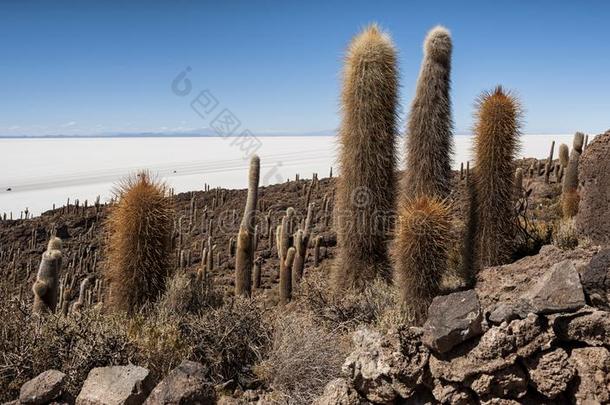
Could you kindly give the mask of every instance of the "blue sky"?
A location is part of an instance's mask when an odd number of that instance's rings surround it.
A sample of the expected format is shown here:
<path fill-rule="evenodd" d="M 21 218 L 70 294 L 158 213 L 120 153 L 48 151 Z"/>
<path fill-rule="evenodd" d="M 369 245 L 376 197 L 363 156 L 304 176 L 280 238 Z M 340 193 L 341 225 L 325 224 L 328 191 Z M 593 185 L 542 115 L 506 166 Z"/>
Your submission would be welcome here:
<path fill-rule="evenodd" d="M 500 84 L 517 92 L 526 110 L 525 131 L 529 133 L 569 133 L 579 130 L 595 134 L 610 127 L 610 35 L 606 29 L 610 13 L 609 1 L 395 1 L 318 1 L 302 2 L 280 1 L 14 1 L 2 0 L 0 10 L 0 135 L 81 134 L 148 131 L 183 131 L 210 125 L 191 110 L 189 102 L 200 90 L 207 89 L 249 129 L 259 134 L 288 132 L 295 133 L 330 130 L 339 126 L 338 103 L 342 57 L 350 38 L 369 22 L 378 22 L 394 39 L 400 55 L 402 115 L 403 120 L 413 95 L 422 54 L 422 41 L 429 28 L 441 23 L 451 30 L 454 40 L 453 74 L 453 104 L 457 132 L 466 132 L 472 125 L 473 101 L 481 91 Z M 188 65 L 193 92 L 184 98 L 171 93 L 171 81 Z"/>

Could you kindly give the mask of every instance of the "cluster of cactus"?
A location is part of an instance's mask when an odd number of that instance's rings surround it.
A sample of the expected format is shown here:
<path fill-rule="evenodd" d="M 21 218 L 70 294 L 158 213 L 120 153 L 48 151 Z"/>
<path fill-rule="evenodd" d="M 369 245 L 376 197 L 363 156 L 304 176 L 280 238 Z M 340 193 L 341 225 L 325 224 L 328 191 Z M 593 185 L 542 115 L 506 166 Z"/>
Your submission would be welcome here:
<path fill-rule="evenodd" d="M 573 146 L 566 168 L 563 183 L 561 199 L 562 214 L 564 219 L 571 218 L 577 214 L 580 197 L 578 193 L 578 166 L 581 154 L 582 154 L 585 140 L 584 133 L 578 132 L 574 135 Z"/>
<path fill-rule="evenodd" d="M 390 278 L 391 271 L 386 239 L 386 229 L 388 218 L 394 206 L 395 188 L 398 92 L 398 73 L 396 51 L 390 37 L 375 25 L 371 25 L 353 39 L 347 52 L 343 75 L 342 102 L 342 120 L 339 132 L 339 163 L 341 175 L 338 179 L 335 212 L 337 235 L 339 248 L 333 271 L 334 285 L 339 290 L 353 287 L 361 290 L 376 277 Z"/>
<path fill-rule="evenodd" d="M 256 237 L 255 232 L 255 214 L 257 205 L 260 170 L 260 160 L 258 156 L 253 156 L 250 163 L 249 181 L 248 192 L 244 213 L 237 238 L 235 273 L 235 296 L 250 296 L 252 291 L 252 268 L 254 263 L 255 241 Z"/>
<path fill-rule="evenodd" d="M 60 272 L 62 260 L 61 245 L 61 239 L 53 236 L 48 243 L 47 250 L 43 253 L 35 282 L 32 288 L 34 295 L 33 312 L 39 314 L 54 313 L 58 302 L 59 292 Z"/>
<path fill-rule="evenodd" d="M 307 214 L 303 228 L 298 230 L 293 237 L 293 244 L 295 248 L 295 257 L 292 268 L 292 284 L 295 288 L 301 280 L 304 270 L 307 249 L 309 245 L 311 227 L 312 225 L 312 219 L 315 203 L 310 203 L 307 210 Z"/>
<path fill-rule="evenodd" d="M 110 309 L 131 312 L 137 310 L 146 303 L 155 299 L 164 291 L 167 278 L 170 272 L 172 245 L 172 202 L 166 197 L 167 189 L 165 185 L 151 178 L 148 172 L 141 172 L 136 176 L 130 176 L 117 189 L 117 203 L 112 207 L 107 220 L 107 227 L 109 232 L 107 269 L 105 274 L 110 291 L 108 302 Z"/>

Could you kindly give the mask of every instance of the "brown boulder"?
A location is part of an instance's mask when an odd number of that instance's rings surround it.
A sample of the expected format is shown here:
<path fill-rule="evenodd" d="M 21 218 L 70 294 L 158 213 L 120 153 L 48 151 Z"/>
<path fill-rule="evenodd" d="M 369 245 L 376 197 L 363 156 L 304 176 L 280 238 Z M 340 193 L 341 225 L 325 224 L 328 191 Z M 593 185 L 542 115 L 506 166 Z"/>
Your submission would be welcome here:
<path fill-rule="evenodd" d="M 577 382 L 573 387 L 574 402 L 584 404 L 601 404 L 610 402 L 610 352 L 605 348 L 601 347 L 573 348 L 570 358 L 571 363 L 574 365 L 578 376 Z"/>
<path fill-rule="evenodd" d="M 594 256 L 588 265 L 583 270 L 581 274 L 581 280 L 585 292 L 591 305 L 610 311 L 610 249 L 604 249 Z"/>
<path fill-rule="evenodd" d="M 90 371 L 76 400 L 76 405 L 139 405 L 144 402 L 152 388 L 152 378 L 148 370 L 142 367 L 131 365 L 126 366 L 116 366 L 95 368 Z"/>
<path fill-rule="evenodd" d="M 590 143 L 581 156 L 579 164 L 580 202 L 576 222 L 577 229 L 580 235 L 590 239 L 593 243 L 602 245 L 610 243 L 610 130 L 606 133 L 596 136 L 594 141 Z"/>
<path fill-rule="evenodd" d="M 592 346 L 610 346 L 610 313 L 605 311 L 596 310 L 590 309 L 584 309 L 574 314 L 566 315 L 562 315 L 556 318 L 553 323 L 553 327 L 558 338 L 564 341 L 570 341 L 583 343 Z"/>
<path fill-rule="evenodd" d="M 530 359 L 526 359 L 525 362 L 530 378 L 532 384 L 536 389 L 540 393 L 549 399 L 553 399 L 565 391 L 574 376 L 574 368 L 568 360 L 568 354 L 561 348 L 556 349 L 539 354 Z"/>
<path fill-rule="evenodd" d="M 46 404 L 57 398 L 61 395 L 66 375 L 60 371 L 54 370 L 47 370 L 31 380 L 27 382 L 22 386 L 20 391 L 19 402 L 23 404 L 33 404 L 35 405 Z"/>

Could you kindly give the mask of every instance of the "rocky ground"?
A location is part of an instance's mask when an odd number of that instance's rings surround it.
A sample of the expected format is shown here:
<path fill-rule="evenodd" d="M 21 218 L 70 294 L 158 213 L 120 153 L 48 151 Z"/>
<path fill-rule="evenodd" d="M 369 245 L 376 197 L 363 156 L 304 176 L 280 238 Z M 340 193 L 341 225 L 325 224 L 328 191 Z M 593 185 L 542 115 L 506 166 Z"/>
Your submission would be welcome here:
<path fill-rule="evenodd" d="M 349 333 L 352 341 L 341 370 L 327 374 L 338 377 L 327 384 L 316 405 L 414 403 L 489 404 L 552 403 L 610 404 L 610 250 L 603 241 L 583 239 L 578 247 L 553 246 L 551 238 L 560 214 L 559 197 L 561 190 L 555 171 L 546 179 L 536 159 L 518 161 L 525 173 L 524 186 L 528 232 L 537 236 L 524 241 L 512 264 L 480 270 L 473 290 L 461 289 L 436 298 L 430 307 L 428 321 L 421 327 L 395 326 L 383 331 L 365 323 Z M 275 395 L 273 386 L 234 387 L 234 382 L 211 383 L 201 363 L 186 360 L 159 378 L 146 368 L 131 364 L 92 367 L 78 392 L 71 394 L 65 389 L 67 370 L 47 370 L 21 386 L 17 403 L 140 404 L 214 403 L 286 403 L 286 398 Z M 64 285 L 69 306 L 77 298 L 79 282 L 90 276 L 99 281 L 87 298 L 91 308 L 104 299 L 104 221 L 110 206 L 79 203 L 51 210 L 36 218 L 0 221 L 0 273 L 5 281 L 0 286 L 2 297 L 17 297 L 29 306 L 36 267 L 50 234 L 57 234 L 64 242 Z M 233 294 L 233 260 L 229 242 L 236 234 L 247 191 L 215 189 L 175 195 L 175 260 L 177 271 L 196 272 L 201 266 L 201 253 L 209 238 L 216 247 L 210 282 L 228 296 Z M 313 235 L 321 238 L 321 265 L 314 267 L 311 245 L 304 278 L 324 276 L 334 255 L 336 237 L 331 225 L 335 179 L 325 178 L 318 180 L 294 180 L 260 189 L 257 256 L 262 262 L 263 283 L 254 294 L 272 308 L 277 302 L 278 261 L 274 245 L 274 231 L 288 207 L 295 207 L 297 222 L 304 220 L 308 200 L 316 204 Z M 463 215 L 465 174 L 455 173 L 454 212 L 458 226 Z M 591 159 L 584 151 L 585 181 L 590 183 Z M 603 205 L 588 201 L 603 216 Z M 607 234 L 596 228 L 594 236 Z M 601 154 L 594 147 L 590 156 Z M 586 212 L 578 215 L 589 219 Z"/>

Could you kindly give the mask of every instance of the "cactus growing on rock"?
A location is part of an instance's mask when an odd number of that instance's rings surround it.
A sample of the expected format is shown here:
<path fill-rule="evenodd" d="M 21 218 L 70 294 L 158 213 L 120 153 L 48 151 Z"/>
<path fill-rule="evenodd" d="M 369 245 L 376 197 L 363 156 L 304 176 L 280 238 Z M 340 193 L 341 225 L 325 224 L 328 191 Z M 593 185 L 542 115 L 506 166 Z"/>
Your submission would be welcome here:
<path fill-rule="evenodd" d="M 453 125 L 451 116 L 450 83 L 452 41 L 449 31 L 441 26 L 437 26 L 427 34 L 424 44 L 424 57 L 417 83 L 416 94 L 411 107 L 408 124 L 408 129 L 406 138 L 407 164 L 404 179 L 404 191 L 409 199 L 423 195 L 446 198 L 450 193 L 452 174 L 451 170 L 452 136 Z"/>
<path fill-rule="evenodd" d="M 338 179 L 336 208 L 338 252 L 333 271 L 334 284 L 336 291 L 348 288 L 362 289 L 373 279 L 380 276 L 386 279 L 390 278 L 390 266 L 386 243 L 387 236 L 385 230 L 394 204 L 396 160 L 395 148 L 397 133 L 398 77 L 396 51 L 390 38 L 375 25 L 371 25 L 353 39 L 348 48 L 343 74 L 342 101 L 342 120 L 339 132 L 339 161 L 341 175 Z"/>
<path fill-rule="evenodd" d="M 36 280 L 32 288 L 34 295 L 33 312 L 38 314 L 51 313 L 55 311 L 57 304 L 59 292 L 59 273 L 61 266 L 62 255 L 61 250 L 61 239 L 54 237 L 49 241 L 47 249 L 42 256 Z"/>
<path fill-rule="evenodd" d="M 446 269 L 449 249 L 449 237 L 451 222 L 450 211 L 446 202 L 435 197 L 420 196 L 414 200 L 402 200 L 398 212 L 399 216 L 396 228 L 396 236 L 393 255 L 396 280 L 401 292 L 402 303 L 417 324 L 423 323 L 427 314 L 427 309 L 433 298 L 439 293 L 441 279 Z"/>
<path fill-rule="evenodd" d="M 108 302 L 110 309 L 131 312 L 137 310 L 145 303 L 156 299 L 165 289 L 166 280 L 170 272 L 172 245 L 172 204 L 170 199 L 166 197 L 167 188 L 165 184 L 152 178 L 148 172 L 144 171 L 135 176 L 131 176 L 120 183 L 116 191 L 117 201 L 110 212 L 106 224 L 109 236 L 108 241 L 108 259 L 105 274 L 110 290 Z"/>
<path fill-rule="evenodd" d="M 237 239 L 236 259 L 235 270 L 235 295 L 247 296 L 251 295 L 251 287 L 252 269 L 254 257 L 255 233 L 255 213 L 257 205 L 260 170 L 260 158 L 256 155 L 252 157 L 250 164 L 248 193 L 245 208 Z"/>
<path fill-rule="evenodd" d="M 476 164 L 475 171 L 476 205 L 477 218 L 476 247 L 479 268 L 506 263 L 512 253 L 516 222 L 514 210 L 514 182 L 513 177 L 515 170 L 514 160 L 518 149 L 521 123 L 521 109 L 518 100 L 498 86 L 494 91 L 483 93 L 479 99 L 475 126 L 474 151 Z"/>

